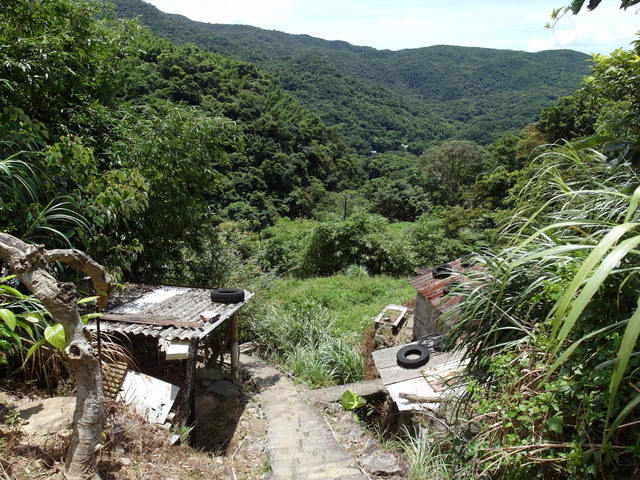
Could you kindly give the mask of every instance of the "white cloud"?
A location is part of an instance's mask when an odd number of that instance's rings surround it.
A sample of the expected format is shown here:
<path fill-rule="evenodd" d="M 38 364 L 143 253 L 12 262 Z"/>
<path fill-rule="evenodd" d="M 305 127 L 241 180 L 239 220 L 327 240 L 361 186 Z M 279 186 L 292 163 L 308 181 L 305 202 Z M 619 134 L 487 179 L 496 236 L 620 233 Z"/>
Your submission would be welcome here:
<path fill-rule="evenodd" d="M 184 0 L 180 1 L 172 0 L 152 0 L 148 2 L 153 4 L 159 9 L 168 13 L 179 13 L 193 20 L 214 23 L 259 25 L 268 25 L 276 23 L 285 24 L 289 21 L 292 8 L 290 0 Z"/>

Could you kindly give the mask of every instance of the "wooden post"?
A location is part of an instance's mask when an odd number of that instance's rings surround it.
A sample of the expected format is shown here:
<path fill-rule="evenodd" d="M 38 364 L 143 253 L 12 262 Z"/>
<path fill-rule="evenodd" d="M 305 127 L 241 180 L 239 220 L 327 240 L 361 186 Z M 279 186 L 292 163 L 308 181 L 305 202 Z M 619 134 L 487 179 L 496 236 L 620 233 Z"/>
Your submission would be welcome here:
<path fill-rule="evenodd" d="M 239 357 L 238 334 L 238 315 L 235 311 L 230 318 L 230 343 L 231 365 L 231 372 L 234 380 L 240 380 L 239 373 Z"/>
<path fill-rule="evenodd" d="M 186 360 L 185 373 L 184 377 L 182 402 L 179 411 L 180 411 L 179 426 L 186 426 L 190 424 L 189 420 L 192 414 L 192 407 L 194 404 L 194 393 L 195 373 L 199 341 L 197 338 L 191 340 L 188 353 L 188 357 Z"/>

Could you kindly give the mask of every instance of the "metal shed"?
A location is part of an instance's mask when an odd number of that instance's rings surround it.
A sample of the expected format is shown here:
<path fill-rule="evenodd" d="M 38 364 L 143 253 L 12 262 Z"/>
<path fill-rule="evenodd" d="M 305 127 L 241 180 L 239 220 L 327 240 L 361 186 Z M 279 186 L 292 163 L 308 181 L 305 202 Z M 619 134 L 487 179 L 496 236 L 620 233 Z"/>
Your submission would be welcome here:
<path fill-rule="evenodd" d="M 244 290 L 244 300 L 238 303 L 214 303 L 211 298 L 212 289 L 164 285 L 153 288 L 143 295 L 116 308 L 109 309 L 106 314 L 90 322 L 86 327 L 92 331 L 123 334 L 128 336 L 141 335 L 165 342 L 179 341 L 188 342 L 188 351 L 185 368 L 182 403 L 179 407 L 180 414 L 179 423 L 186 426 L 190 417 L 193 402 L 196 361 L 197 352 L 201 342 L 226 321 L 230 322 L 231 367 L 233 376 L 237 379 L 239 375 L 238 329 L 238 312 L 254 294 Z"/>

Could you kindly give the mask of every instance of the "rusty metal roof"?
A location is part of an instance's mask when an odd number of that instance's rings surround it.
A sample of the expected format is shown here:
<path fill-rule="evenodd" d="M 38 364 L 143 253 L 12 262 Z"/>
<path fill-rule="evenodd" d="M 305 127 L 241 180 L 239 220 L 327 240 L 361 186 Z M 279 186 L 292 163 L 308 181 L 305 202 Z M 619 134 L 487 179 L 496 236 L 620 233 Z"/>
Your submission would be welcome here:
<path fill-rule="evenodd" d="M 166 286 L 160 286 L 139 298 L 107 312 L 105 319 L 99 319 L 101 332 L 115 332 L 130 335 L 138 334 L 170 341 L 176 339 L 182 340 L 203 339 L 240 309 L 254 294 L 245 290 L 244 302 L 233 304 L 212 303 L 210 295 L 211 289 L 201 288 Z M 134 317 L 139 317 L 147 315 L 163 319 L 154 323 L 135 321 Z M 88 323 L 87 328 L 94 331 L 98 328 L 95 318 Z M 202 318 L 201 314 L 206 312 L 211 321 Z"/>
<path fill-rule="evenodd" d="M 431 268 L 419 270 L 422 274 L 409 280 L 409 284 L 415 288 L 419 294 L 431 302 L 431 304 L 441 312 L 443 312 L 460 302 L 461 296 L 444 297 L 444 289 L 447 285 L 460 280 L 460 274 L 463 274 L 466 269 L 461 266 L 461 258 L 449 263 L 453 272 L 449 277 L 441 279 L 434 278 Z"/>

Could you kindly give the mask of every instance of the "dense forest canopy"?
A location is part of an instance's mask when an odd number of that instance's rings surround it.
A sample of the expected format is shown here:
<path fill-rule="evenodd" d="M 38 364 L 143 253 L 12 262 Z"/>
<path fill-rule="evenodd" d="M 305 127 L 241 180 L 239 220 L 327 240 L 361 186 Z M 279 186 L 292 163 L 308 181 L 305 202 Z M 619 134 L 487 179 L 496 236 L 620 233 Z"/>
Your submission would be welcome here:
<path fill-rule="evenodd" d="M 339 41 L 327 41 L 305 35 L 293 35 L 241 25 L 208 24 L 192 21 L 182 16 L 166 14 L 141 0 L 114 0 L 118 15 L 128 18 L 136 17 L 153 32 L 176 43 L 191 43 L 211 51 L 247 61 L 275 74 L 285 89 L 330 125 L 340 125 L 349 145 L 361 152 L 397 150 L 401 144 L 408 144 L 410 150 L 417 154 L 426 146 L 440 140 L 454 137 L 488 145 L 509 131 L 521 128 L 537 120 L 540 110 L 579 88 L 581 77 L 588 73 L 587 55 L 575 51 L 561 50 L 532 53 L 490 49 L 444 46 L 392 51 L 355 46 Z"/>

